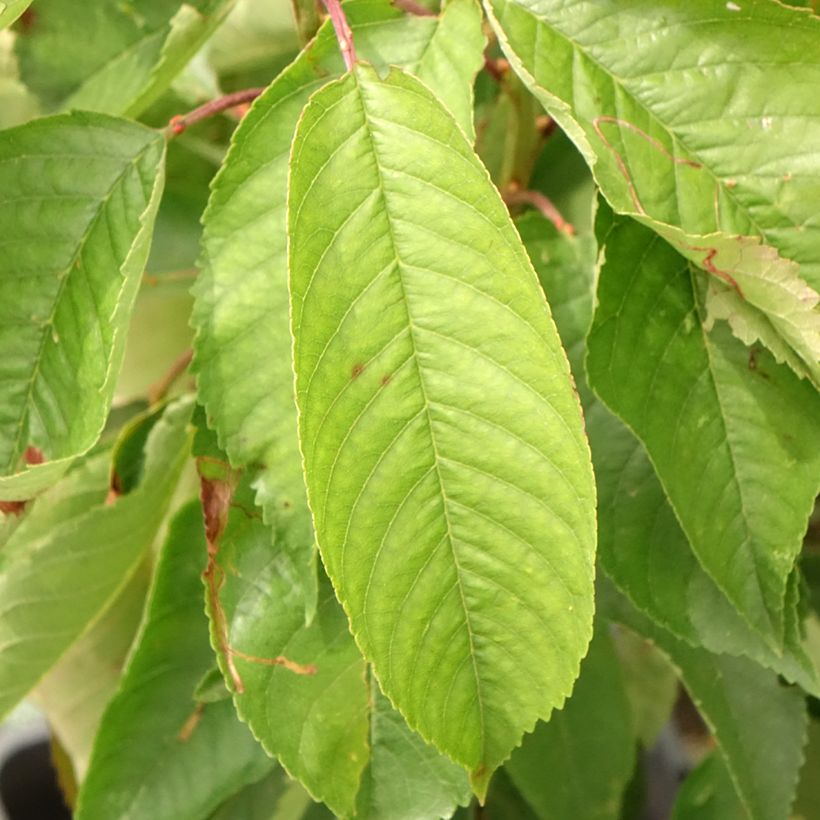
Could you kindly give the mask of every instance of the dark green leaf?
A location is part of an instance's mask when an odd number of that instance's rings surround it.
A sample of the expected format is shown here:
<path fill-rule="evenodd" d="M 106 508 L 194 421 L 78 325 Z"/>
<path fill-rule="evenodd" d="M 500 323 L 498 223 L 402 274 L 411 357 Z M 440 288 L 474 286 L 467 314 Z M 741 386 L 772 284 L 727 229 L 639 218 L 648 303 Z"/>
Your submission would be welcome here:
<path fill-rule="evenodd" d="M 310 94 L 344 69 L 329 20 L 309 47 L 256 102 L 236 133 L 228 159 L 216 180 L 204 223 L 202 271 L 195 287 L 196 366 L 200 397 L 233 465 L 263 465 L 256 483 L 258 500 L 268 522 L 275 527 L 277 541 L 291 555 L 297 580 L 310 600 L 314 574 L 311 525 L 306 505 L 296 431 L 290 333 L 288 325 L 286 202 L 289 150 L 298 118 Z M 360 55 L 374 59 L 382 68 L 389 63 L 403 64 L 444 95 L 465 129 L 471 128 L 472 81 L 480 65 L 484 40 L 480 28 L 480 11 L 474 0 L 454 0 L 439 18 L 406 17 L 386 1 L 356 0 L 345 5 Z"/>
<path fill-rule="evenodd" d="M 601 623 L 596 632 L 571 697 L 561 711 L 554 712 L 548 722 L 539 722 L 532 734 L 525 736 L 522 746 L 513 753 L 505 768 L 540 820 L 619 820 L 622 793 L 631 776 L 635 761 L 636 739 L 631 710 L 620 668 L 606 624 Z"/>
<path fill-rule="evenodd" d="M 598 281 L 598 304 L 588 341 L 587 367 L 592 388 L 642 439 L 699 562 L 746 620 L 778 651 L 783 644 L 786 588 L 820 484 L 820 397 L 807 382 L 802 382 L 761 349 L 750 353 L 722 327 L 704 332 L 697 290 L 700 280 L 686 260 L 654 233 L 625 217 L 616 217 L 603 205 L 599 211 L 597 231 L 605 259 Z"/>

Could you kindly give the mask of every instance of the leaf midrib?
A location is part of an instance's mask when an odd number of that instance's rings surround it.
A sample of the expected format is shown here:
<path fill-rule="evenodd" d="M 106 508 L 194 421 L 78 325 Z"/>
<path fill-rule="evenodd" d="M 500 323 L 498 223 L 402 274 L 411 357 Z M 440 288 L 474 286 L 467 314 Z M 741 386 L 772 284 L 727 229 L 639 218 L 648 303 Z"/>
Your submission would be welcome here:
<path fill-rule="evenodd" d="M 38 378 L 47 340 L 52 331 L 57 311 L 60 305 L 68 283 L 80 268 L 75 267 L 93 230 L 114 193 L 124 178 L 143 158 L 148 151 L 156 146 L 159 137 L 154 137 L 144 145 L 136 155 L 132 157 L 113 181 L 110 187 L 100 199 L 98 205 L 92 214 L 78 242 L 76 250 L 69 262 L 58 274 L 61 278 L 48 319 L 43 323 L 36 355 L 32 364 L 32 371 L 26 389 L 25 395 L 21 402 L 21 410 L 17 420 L 14 444 L 3 474 L 13 474 L 20 454 L 21 440 L 26 419 L 32 409 L 31 405 L 34 386 Z M 139 233 L 133 238 L 129 248 L 129 253 L 139 237 Z M 118 301 L 125 283 L 123 281 L 119 290 Z M 140 214 L 140 223 L 143 222 L 144 213 Z M 122 265 L 117 272 L 121 275 Z"/>
<path fill-rule="evenodd" d="M 486 734 L 482 696 L 481 680 L 478 669 L 473 632 L 462 581 L 462 572 L 457 554 L 448 508 L 447 496 L 439 464 L 440 458 L 434 432 L 430 410 L 430 404 L 419 360 L 414 323 L 410 312 L 398 249 L 378 152 L 358 76 L 354 70 L 353 76 L 361 109 L 365 133 L 371 149 L 378 180 L 378 189 L 382 200 L 390 238 L 395 255 L 395 261 L 402 299 L 406 314 L 413 359 L 416 367 L 433 454 L 434 468 L 439 486 L 447 532 L 447 536 L 455 569 L 459 596 L 465 620 L 478 704 L 481 757 L 483 761 L 486 744 Z"/>

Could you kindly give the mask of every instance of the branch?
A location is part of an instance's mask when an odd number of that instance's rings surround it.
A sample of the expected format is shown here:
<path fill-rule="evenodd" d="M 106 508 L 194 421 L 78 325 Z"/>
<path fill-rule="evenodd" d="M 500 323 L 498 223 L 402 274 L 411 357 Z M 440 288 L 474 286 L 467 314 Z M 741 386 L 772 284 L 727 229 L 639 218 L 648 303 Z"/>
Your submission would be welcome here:
<path fill-rule="evenodd" d="M 248 103 L 256 99 L 266 89 L 259 87 L 240 90 L 208 102 L 186 114 L 173 116 L 169 122 L 167 129 L 169 136 L 176 136 L 181 134 L 190 126 L 200 121 L 232 108 Z"/>
<path fill-rule="evenodd" d="M 149 400 L 151 404 L 155 404 L 163 399 L 173 384 L 187 369 L 192 360 L 193 352 L 191 349 L 187 349 L 173 362 L 169 369 L 158 382 L 149 388 Z"/>
<path fill-rule="evenodd" d="M 331 20 L 339 45 L 347 71 L 351 71 L 357 58 L 353 41 L 353 35 L 341 6 L 340 0 L 322 0 L 323 4 L 327 10 Z"/>
<path fill-rule="evenodd" d="M 503 200 L 508 207 L 513 205 L 526 204 L 533 206 L 545 216 L 558 230 L 573 236 L 575 232 L 573 225 L 565 220 L 551 200 L 539 191 L 522 189 L 508 191 L 502 196 Z"/>

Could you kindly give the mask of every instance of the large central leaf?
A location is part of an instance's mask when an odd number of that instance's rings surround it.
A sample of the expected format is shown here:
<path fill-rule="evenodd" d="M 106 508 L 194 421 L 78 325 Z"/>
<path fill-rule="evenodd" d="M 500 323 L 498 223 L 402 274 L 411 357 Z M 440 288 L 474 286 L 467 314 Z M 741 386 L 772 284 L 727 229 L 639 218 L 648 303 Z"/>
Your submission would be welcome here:
<path fill-rule="evenodd" d="M 316 93 L 306 110 L 294 141 L 289 200 L 290 266 L 297 398 L 308 491 L 322 555 L 361 648 L 374 664 L 383 689 L 416 730 L 470 770 L 477 792 L 538 717 L 545 717 L 566 698 L 591 634 L 594 535 L 594 485 L 576 396 L 572 392 L 567 362 L 533 271 L 501 201 L 455 121 L 422 83 L 395 69 L 384 82 L 367 66 Z"/>

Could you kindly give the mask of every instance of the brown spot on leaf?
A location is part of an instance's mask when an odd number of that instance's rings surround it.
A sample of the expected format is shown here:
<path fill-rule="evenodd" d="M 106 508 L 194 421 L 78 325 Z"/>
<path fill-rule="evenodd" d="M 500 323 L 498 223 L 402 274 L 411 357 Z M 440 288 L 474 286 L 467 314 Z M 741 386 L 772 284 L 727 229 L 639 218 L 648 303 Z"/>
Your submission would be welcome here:
<path fill-rule="evenodd" d="M 7 515 L 13 515 L 18 516 L 22 514 L 25 509 L 27 502 L 25 501 L 0 501 L 0 513 Z"/>
<path fill-rule="evenodd" d="M 383 386 L 387 386 L 390 382 L 392 378 L 392 374 L 384 374 L 381 379 L 381 385 Z"/>
<path fill-rule="evenodd" d="M 34 465 L 44 463 L 45 458 L 41 450 L 34 446 L 30 445 L 25 449 L 24 458 L 27 465 Z"/>
<path fill-rule="evenodd" d="M 356 363 L 351 370 L 351 378 L 356 379 L 364 370 L 364 365 L 360 363 Z"/>
<path fill-rule="evenodd" d="M 29 7 L 19 16 L 17 27 L 20 34 L 30 34 L 38 19 L 38 14 L 33 8 Z"/>

